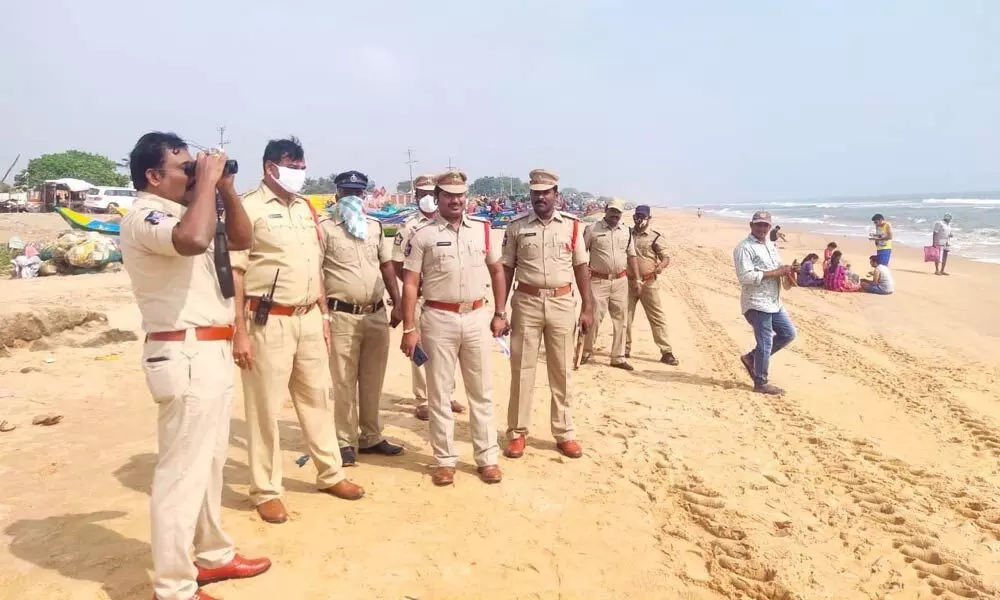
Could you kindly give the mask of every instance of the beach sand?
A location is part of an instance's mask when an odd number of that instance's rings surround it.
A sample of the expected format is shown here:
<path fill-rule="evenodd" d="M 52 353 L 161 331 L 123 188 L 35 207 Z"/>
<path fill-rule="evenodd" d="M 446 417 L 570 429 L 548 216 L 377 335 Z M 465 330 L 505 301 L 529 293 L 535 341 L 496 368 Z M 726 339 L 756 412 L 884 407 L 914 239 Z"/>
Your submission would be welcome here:
<path fill-rule="evenodd" d="M 748 232 L 744 224 L 658 210 L 652 226 L 663 234 L 673 258 L 662 286 L 678 368 L 661 365 L 643 314 L 637 314 L 632 374 L 607 367 L 611 328 L 605 320 L 594 361 L 573 374 L 574 421 L 586 456 L 572 461 L 556 453 L 548 428 L 548 390 L 543 368 L 538 368 L 533 427 L 524 459 L 501 459 L 504 483 L 487 487 L 475 476 L 465 414 L 455 430 L 462 459 L 454 487 L 439 489 L 431 484 L 427 425 L 412 418 L 409 366 L 398 348 L 400 329 L 394 331 L 382 405 L 386 436 L 407 446 L 401 458 L 364 458 L 347 475 L 368 489 L 368 497 L 352 504 L 314 492 L 314 466 L 296 467 L 304 442 L 289 402 L 281 422 L 288 524 L 263 524 L 248 502 L 247 441 L 239 381 L 233 406 L 231 447 L 223 497 L 225 526 L 244 554 L 270 556 L 275 566 L 261 578 L 210 585 L 209 592 L 226 598 L 455 599 L 483 598 L 872 599 L 996 597 L 1000 578 L 1000 322 L 1000 267 L 952 259 L 949 278 L 934 276 L 917 248 L 897 247 L 892 260 L 898 291 L 890 297 L 794 289 L 784 295 L 799 337 L 772 361 L 772 381 L 789 391 L 783 399 L 756 395 L 737 357 L 752 346 L 752 331 L 740 314 L 731 250 Z M 143 599 L 151 597 L 148 497 L 155 456 L 155 409 L 139 368 L 139 341 L 96 348 L 15 349 L 0 361 L 0 416 L 19 427 L 0 438 L 0 599 Z M 140 322 L 125 273 L 0 282 L 7 308 L 80 305 L 108 314 L 109 325 L 139 332 Z M 498 429 L 505 429 L 510 369 L 498 348 L 493 360 L 493 391 Z M 784 262 L 822 250 L 828 240 L 789 230 Z M 868 241 L 837 240 L 857 272 L 867 272 Z M 51 411 L 66 417 L 54 427 L 31 426 L 32 416 Z M 50 216 L 32 216 L 33 228 Z"/>

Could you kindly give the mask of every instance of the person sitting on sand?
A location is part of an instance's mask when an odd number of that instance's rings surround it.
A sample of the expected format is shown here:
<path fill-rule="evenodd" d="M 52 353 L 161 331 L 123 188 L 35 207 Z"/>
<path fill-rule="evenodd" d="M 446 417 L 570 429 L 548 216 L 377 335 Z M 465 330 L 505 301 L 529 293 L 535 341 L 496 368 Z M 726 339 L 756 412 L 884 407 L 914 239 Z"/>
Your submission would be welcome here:
<path fill-rule="evenodd" d="M 823 287 L 825 281 L 820 277 L 816 276 L 814 272 L 814 264 L 819 259 L 818 255 L 814 253 L 809 253 L 803 260 L 799 268 L 797 276 L 797 284 L 801 287 Z"/>
<path fill-rule="evenodd" d="M 832 254 L 836 251 L 838 247 L 835 242 L 829 242 L 824 253 L 824 260 L 822 266 L 823 277 L 825 277 L 830 265 Z"/>
<path fill-rule="evenodd" d="M 781 231 L 781 226 L 775 226 L 771 231 L 769 235 L 770 241 L 776 243 L 780 241 L 787 242 L 785 235 Z"/>
<path fill-rule="evenodd" d="M 824 274 L 824 288 L 830 291 L 843 292 L 855 292 L 860 289 L 860 285 L 852 281 L 848 276 L 848 267 L 841 263 L 842 256 L 842 252 L 838 250 L 832 253 L 829 267 Z"/>
<path fill-rule="evenodd" d="M 888 295 L 893 293 L 895 288 L 894 281 L 891 271 L 887 265 L 879 264 L 879 260 L 877 254 L 870 256 L 870 263 L 873 268 L 871 280 L 865 279 L 861 281 L 861 289 L 866 292 L 883 295 Z"/>

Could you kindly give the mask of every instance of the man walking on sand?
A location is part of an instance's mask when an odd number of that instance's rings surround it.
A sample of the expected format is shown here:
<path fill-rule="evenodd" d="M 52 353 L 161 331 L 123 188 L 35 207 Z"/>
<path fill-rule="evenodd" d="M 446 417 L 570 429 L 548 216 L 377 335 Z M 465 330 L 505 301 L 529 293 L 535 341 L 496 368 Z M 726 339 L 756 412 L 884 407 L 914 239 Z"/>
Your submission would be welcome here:
<path fill-rule="evenodd" d="M 950 241 L 953 235 L 951 226 L 952 216 L 950 213 L 946 213 L 941 221 L 936 222 L 933 229 L 932 246 L 938 249 L 939 254 L 938 259 L 935 263 L 935 275 L 949 276 L 945 270 L 950 249 Z"/>
<path fill-rule="evenodd" d="M 501 259 L 505 276 L 505 293 L 499 296 L 504 299 L 516 280 L 517 286 L 511 296 L 511 384 L 508 411 L 508 444 L 503 453 L 509 458 L 519 458 L 524 454 L 531 416 L 539 348 L 544 339 L 545 359 L 550 389 L 550 426 L 559 451 L 568 458 L 581 458 L 583 451 L 575 436 L 570 409 L 569 377 L 573 361 L 574 337 L 577 327 L 586 335 L 593 322 L 593 303 L 590 284 L 589 256 L 583 242 L 579 218 L 555 209 L 559 196 L 557 175 L 545 169 L 534 169 L 529 174 L 532 210 L 511 221 L 503 238 Z M 573 285 L 574 280 L 581 296 L 581 312 L 577 321 Z M 503 306 L 495 309 L 503 315 Z"/>
<path fill-rule="evenodd" d="M 406 245 L 416 228 L 433 219 L 438 211 L 438 204 L 435 197 L 436 175 L 420 175 L 414 181 L 414 192 L 419 212 L 407 220 L 398 230 L 393 242 L 392 260 L 397 277 L 402 281 L 405 258 L 404 251 Z M 418 420 L 429 421 L 430 415 L 427 398 L 428 391 L 424 370 L 411 362 L 411 371 L 412 391 L 417 404 L 414 413 Z M 419 332 L 420 315 L 423 307 L 422 288 L 418 285 L 418 298 L 415 307 L 414 325 Z M 452 412 L 460 414 L 465 412 L 465 406 L 452 399 L 451 404 Z"/>
<path fill-rule="evenodd" d="M 770 357 L 794 340 L 796 332 L 789 316 L 782 304 L 780 296 L 782 278 L 794 274 L 794 266 L 783 266 L 777 250 L 767 237 L 771 227 L 771 214 L 765 211 L 757 211 L 752 217 L 750 224 L 751 233 L 733 250 L 734 261 L 737 277 L 742 286 L 740 299 L 741 311 L 753 328 L 757 345 L 752 351 L 741 357 L 741 362 L 754 381 L 754 392 L 770 395 L 784 395 L 784 390 L 768 382 Z"/>
<path fill-rule="evenodd" d="M 613 198 L 606 207 L 604 219 L 585 228 L 584 237 L 585 245 L 590 254 L 591 285 L 596 311 L 594 325 L 587 334 L 580 364 L 586 364 L 591 358 L 598 328 L 606 313 L 610 314 L 613 330 L 613 340 L 610 355 L 611 366 L 628 371 L 635 370 L 625 358 L 625 325 L 629 295 L 626 276 L 630 273 L 637 275 L 636 253 L 630 228 L 621 222 L 625 202 Z"/>
<path fill-rule="evenodd" d="M 649 323 L 654 341 L 660 351 L 660 362 L 672 366 L 678 366 L 679 362 L 674 355 L 668 336 L 666 315 L 661 296 L 660 276 L 670 263 L 670 258 L 664 246 L 664 238 L 661 233 L 651 228 L 652 217 L 649 205 L 638 205 L 635 210 L 633 217 L 634 226 L 632 232 L 633 242 L 637 256 L 636 262 L 637 272 L 630 275 L 629 296 L 625 349 L 625 358 L 631 358 L 632 336 L 632 328 L 637 305 L 641 303 Z"/>

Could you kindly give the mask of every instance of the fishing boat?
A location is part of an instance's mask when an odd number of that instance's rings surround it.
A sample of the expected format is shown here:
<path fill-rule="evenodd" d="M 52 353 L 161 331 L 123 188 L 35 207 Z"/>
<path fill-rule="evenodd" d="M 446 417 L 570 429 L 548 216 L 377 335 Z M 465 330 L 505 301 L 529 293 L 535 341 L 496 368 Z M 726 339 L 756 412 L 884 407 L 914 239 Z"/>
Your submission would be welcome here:
<path fill-rule="evenodd" d="M 116 236 L 120 236 L 120 224 L 115 222 L 109 222 L 95 219 L 62 206 L 57 206 L 53 209 L 74 229 L 87 232 L 95 232 L 103 235 Z"/>

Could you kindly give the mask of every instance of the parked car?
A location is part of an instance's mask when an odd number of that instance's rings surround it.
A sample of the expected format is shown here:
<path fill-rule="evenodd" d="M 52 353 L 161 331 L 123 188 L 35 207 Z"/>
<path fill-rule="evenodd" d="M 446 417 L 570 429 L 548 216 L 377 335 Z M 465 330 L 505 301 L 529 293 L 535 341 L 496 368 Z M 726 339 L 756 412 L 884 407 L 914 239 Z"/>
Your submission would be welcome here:
<path fill-rule="evenodd" d="M 137 195 L 137 191 L 129 188 L 113 187 L 96 187 L 90 189 L 87 194 L 84 203 L 84 207 L 88 212 L 115 213 L 119 207 L 125 209 L 130 208 Z"/>

